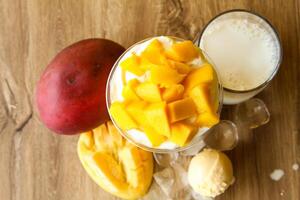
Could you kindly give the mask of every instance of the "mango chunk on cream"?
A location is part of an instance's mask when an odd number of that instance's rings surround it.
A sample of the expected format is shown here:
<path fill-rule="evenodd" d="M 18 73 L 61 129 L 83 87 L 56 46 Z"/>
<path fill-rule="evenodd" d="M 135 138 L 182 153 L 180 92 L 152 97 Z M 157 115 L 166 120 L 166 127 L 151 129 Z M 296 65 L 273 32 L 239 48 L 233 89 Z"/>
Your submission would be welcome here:
<path fill-rule="evenodd" d="M 183 97 L 184 87 L 183 85 L 179 84 L 174 84 L 167 88 L 163 88 L 162 91 L 162 99 L 167 102 L 170 102 L 181 99 Z"/>
<path fill-rule="evenodd" d="M 189 124 L 182 122 L 178 122 L 171 125 L 171 134 L 170 141 L 171 141 L 180 146 L 184 146 L 191 138 L 194 134 L 196 130 L 197 129 L 193 126 Z"/>
<path fill-rule="evenodd" d="M 120 64 L 121 68 L 126 71 L 128 71 L 138 76 L 140 76 L 144 74 L 145 72 L 140 66 L 141 62 L 141 58 L 134 54 L 131 55 L 131 56 L 127 58 L 123 61 Z"/>
<path fill-rule="evenodd" d="M 196 86 L 203 83 L 209 83 L 213 81 L 214 77 L 214 72 L 212 66 L 209 64 L 207 63 L 203 65 L 200 68 L 194 69 L 189 73 L 183 82 L 183 84 L 185 88 L 185 93 L 187 93 Z"/>
<path fill-rule="evenodd" d="M 198 56 L 199 56 L 199 51 L 194 45 L 191 41 L 182 41 L 184 42 L 179 42 L 174 44 L 171 48 L 166 51 L 166 54 L 168 58 L 175 60 L 175 61 L 186 62 L 190 61 Z"/>
<path fill-rule="evenodd" d="M 168 110 L 168 114 L 169 120 L 171 123 L 186 119 L 193 116 L 197 114 L 197 109 L 195 104 L 192 98 L 183 98 L 185 99 L 178 100 L 168 104 L 167 106 Z"/>
<path fill-rule="evenodd" d="M 138 126 L 137 123 L 133 120 L 126 110 L 124 104 L 119 102 L 114 102 L 111 106 L 109 111 L 116 122 L 122 129 L 127 130 L 128 130 L 139 127 Z"/>
<path fill-rule="evenodd" d="M 161 96 L 160 89 L 156 84 L 149 82 L 145 82 L 143 83 L 142 83 L 136 87 L 136 91 L 137 95 L 145 101 L 150 102 L 158 102 L 162 100 Z"/>

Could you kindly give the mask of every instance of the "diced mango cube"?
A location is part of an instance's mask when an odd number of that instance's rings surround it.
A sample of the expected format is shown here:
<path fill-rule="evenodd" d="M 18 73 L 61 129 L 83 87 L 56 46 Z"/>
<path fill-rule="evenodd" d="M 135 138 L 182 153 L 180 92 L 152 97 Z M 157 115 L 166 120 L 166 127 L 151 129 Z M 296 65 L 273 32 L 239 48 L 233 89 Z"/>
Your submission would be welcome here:
<path fill-rule="evenodd" d="M 150 124 L 155 130 L 158 133 L 167 137 L 171 136 L 170 135 L 170 128 L 167 113 L 167 107 L 165 102 L 159 102 L 157 103 L 153 103 L 149 105 L 145 111 L 145 114 Z"/>
<path fill-rule="evenodd" d="M 150 62 L 154 64 L 164 64 L 168 61 L 167 60 L 163 53 L 164 53 L 164 49 L 163 45 L 159 40 L 155 39 L 146 47 L 146 49 L 141 53 L 141 57 L 146 59 Z"/>
<path fill-rule="evenodd" d="M 184 79 L 185 75 L 184 74 L 180 74 L 176 71 L 178 70 L 173 69 L 170 67 L 166 65 L 161 65 L 163 66 L 155 66 L 151 67 L 150 72 L 150 81 L 156 84 L 160 84 L 161 86 L 165 86 L 167 87 L 173 84 L 176 84 L 180 82 Z"/>
<path fill-rule="evenodd" d="M 197 125 L 201 127 L 211 127 L 216 124 L 219 123 L 219 118 L 216 113 L 210 112 L 207 112 L 200 114 L 197 119 L 196 122 Z"/>
<path fill-rule="evenodd" d="M 146 72 L 140 67 L 141 61 L 140 57 L 134 54 L 131 55 L 131 56 L 127 58 L 123 61 L 120 63 L 120 67 L 125 70 L 130 72 L 138 76 L 140 76 L 144 74 Z"/>
<path fill-rule="evenodd" d="M 135 91 L 137 87 L 140 83 L 137 79 L 133 79 L 129 81 L 124 87 L 122 91 L 122 96 L 123 96 L 125 100 L 140 100 L 140 99 L 137 95 Z"/>
<path fill-rule="evenodd" d="M 158 85 L 148 82 L 144 82 L 137 86 L 136 91 L 136 93 L 139 97 L 148 102 L 158 102 L 162 100 L 160 90 L 158 86 Z"/>
<path fill-rule="evenodd" d="M 171 125 L 171 134 L 170 141 L 171 141 L 180 146 L 184 146 L 194 135 L 197 129 L 193 126 L 189 124 L 182 122 L 178 122 Z"/>
<path fill-rule="evenodd" d="M 168 104 L 167 107 L 169 119 L 170 123 L 176 122 L 181 120 L 186 119 L 193 116 L 193 115 L 197 114 L 197 109 L 194 102 L 192 98 L 186 98 L 184 99 L 178 100 Z"/>
<path fill-rule="evenodd" d="M 189 96 L 193 99 L 197 107 L 198 112 L 199 114 L 207 112 L 212 112 L 212 108 L 209 95 L 209 90 L 207 85 L 203 84 L 202 84 L 195 87 L 189 92 Z"/>
<path fill-rule="evenodd" d="M 191 41 L 182 41 L 184 42 L 179 42 L 174 44 L 171 48 L 166 50 L 166 54 L 168 58 L 175 60 L 175 61 L 186 62 L 190 61 L 198 56 L 199 56 L 199 51 Z"/>
<path fill-rule="evenodd" d="M 121 129 L 125 130 L 129 130 L 135 128 L 139 127 L 138 126 L 136 123 L 130 116 L 125 109 L 124 104 L 123 104 L 119 102 L 114 102 L 110 107 L 110 113 L 115 121 Z"/>
<path fill-rule="evenodd" d="M 153 146 L 158 146 L 165 141 L 166 141 L 167 138 L 156 131 L 153 127 L 149 126 L 145 126 L 143 127 L 144 133 L 145 133 L 147 137 L 150 141 Z"/>
<path fill-rule="evenodd" d="M 182 98 L 184 92 L 184 88 L 183 85 L 179 84 L 174 84 L 167 88 L 163 88 L 162 93 L 162 99 L 167 102 L 171 102 Z"/>
<path fill-rule="evenodd" d="M 190 66 L 184 63 L 171 60 L 168 61 L 170 62 L 168 62 L 171 67 L 177 70 L 178 73 L 183 74 L 187 74 L 193 69 Z"/>
<path fill-rule="evenodd" d="M 147 103 L 144 101 L 131 101 L 126 107 L 127 112 L 128 112 L 133 119 L 139 124 L 139 127 L 141 127 L 148 123 L 146 118 L 145 113 L 144 113 L 147 106 Z"/>
<path fill-rule="evenodd" d="M 199 68 L 192 70 L 186 77 L 183 82 L 183 84 L 185 88 L 185 94 L 186 94 L 192 89 L 196 86 L 202 83 L 209 83 L 213 81 L 214 77 L 214 71 L 211 65 L 207 63 L 204 64 L 204 65 Z"/>
<path fill-rule="evenodd" d="M 140 64 L 140 68 L 145 71 L 150 70 L 152 66 L 156 65 L 155 64 L 151 62 L 146 58 L 144 57 L 140 57 L 141 61 Z"/>

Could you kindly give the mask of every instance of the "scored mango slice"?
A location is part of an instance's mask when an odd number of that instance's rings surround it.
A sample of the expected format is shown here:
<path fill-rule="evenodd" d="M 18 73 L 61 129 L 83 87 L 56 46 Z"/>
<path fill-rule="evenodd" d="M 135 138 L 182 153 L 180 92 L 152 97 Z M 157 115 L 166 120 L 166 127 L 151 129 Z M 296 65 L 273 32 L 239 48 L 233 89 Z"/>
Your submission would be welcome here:
<path fill-rule="evenodd" d="M 143 82 L 145 83 L 142 83 L 136 87 L 136 92 L 139 97 L 148 102 L 157 102 L 162 100 L 160 90 L 157 84 L 152 83 L 148 82 Z"/>
<path fill-rule="evenodd" d="M 95 132 L 95 130 L 83 133 L 80 135 L 77 147 L 77 152 L 80 160 L 84 168 L 90 177 L 101 187 L 106 191 L 118 197 L 125 199 L 137 199 L 142 197 L 148 190 L 152 182 L 153 168 L 153 158 L 151 153 L 140 149 L 124 139 L 118 132 L 111 122 L 101 125 L 102 127 Z M 96 133 L 98 137 L 94 137 Z M 98 143 L 98 146 L 94 145 Z"/>
<path fill-rule="evenodd" d="M 180 146 L 184 146 L 194 135 L 197 129 L 192 125 L 182 122 L 178 122 L 171 125 L 171 134 L 170 141 L 171 141 Z"/>
<path fill-rule="evenodd" d="M 191 41 L 182 41 L 184 42 L 180 42 L 173 44 L 171 48 L 167 50 L 166 51 L 166 56 L 171 59 L 176 60 L 174 61 L 186 62 L 190 61 L 199 56 L 199 51 Z"/>
<path fill-rule="evenodd" d="M 192 98 L 186 98 L 184 99 L 178 100 L 168 104 L 167 106 L 169 119 L 170 123 L 171 123 L 186 119 L 193 116 L 197 114 L 197 109 L 194 102 Z"/>
<path fill-rule="evenodd" d="M 140 99 L 136 93 L 135 91 L 137 87 L 140 83 L 137 79 L 133 79 L 129 81 L 124 87 L 122 91 L 122 96 L 123 96 L 125 100 L 140 100 Z"/>
<path fill-rule="evenodd" d="M 141 63 L 141 58 L 138 56 L 134 54 L 133 54 L 127 58 L 120 63 L 120 66 L 123 70 L 128 71 L 138 76 L 140 76 L 144 74 L 146 72 L 140 67 Z"/>
<path fill-rule="evenodd" d="M 128 130 L 139 127 L 138 126 L 137 123 L 133 120 L 126 110 L 124 104 L 125 103 L 118 102 L 114 102 L 110 107 L 110 113 L 115 121 L 121 129 L 126 130 Z"/>
<path fill-rule="evenodd" d="M 153 103 L 149 104 L 149 105 L 145 111 L 145 114 L 150 125 L 156 132 L 167 137 L 171 136 L 170 135 L 170 128 L 167 113 L 167 107 L 165 102 L 159 102 L 157 103 Z"/>
<path fill-rule="evenodd" d="M 171 102 L 182 98 L 183 96 L 184 90 L 184 86 L 180 84 L 174 84 L 167 88 L 163 88 L 162 91 L 162 99 L 167 102 Z"/>
<path fill-rule="evenodd" d="M 185 75 L 183 74 L 178 73 L 176 69 L 174 69 L 167 65 L 163 65 L 159 66 L 157 65 L 150 68 L 150 81 L 153 83 L 158 84 L 161 86 L 169 87 L 171 85 L 176 84 L 180 82 L 184 79 Z"/>
<path fill-rule="evenodd" d="M 196 86 L 203 83 L 211 83 L 214 79 L 214 71 L 211 65 L 207 63 L 205 63 L 199 68 L 192 70 L 186 77 L 183 82 L 183 84 L 185 88 L 185 94 L 186 94 L 192 89 Z"/>

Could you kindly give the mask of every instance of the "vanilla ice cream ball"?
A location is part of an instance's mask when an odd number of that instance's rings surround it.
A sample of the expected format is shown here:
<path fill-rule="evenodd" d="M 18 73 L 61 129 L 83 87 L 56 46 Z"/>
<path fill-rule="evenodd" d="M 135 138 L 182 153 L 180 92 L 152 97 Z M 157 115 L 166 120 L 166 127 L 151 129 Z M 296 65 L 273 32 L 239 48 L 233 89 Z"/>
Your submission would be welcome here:
<path fill-rule="evenodd" d="M 232 164 L 228 157 L 223 153 L 216 150 L 210 149 L 205 149 L 194 157 L 192 159 L 189 166 L 188 173 L 188 179 L 189 183 L 194 190 L 196 192 L 204 196 L 210 197 L 214 197 L 223 193 L 234 181 L 233 173 Z"/>

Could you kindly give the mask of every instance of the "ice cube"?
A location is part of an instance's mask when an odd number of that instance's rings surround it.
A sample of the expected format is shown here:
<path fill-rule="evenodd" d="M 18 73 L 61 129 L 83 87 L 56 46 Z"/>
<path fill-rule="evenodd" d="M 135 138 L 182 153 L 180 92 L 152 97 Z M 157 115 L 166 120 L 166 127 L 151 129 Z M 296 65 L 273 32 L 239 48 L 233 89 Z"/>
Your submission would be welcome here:
<path fill-rule="evenodd" d="M 165 195 L 170 196 L 174 187 L 175 180 L 175 176 L 174 172 L 172 168 L 166 168 L 161 171 L 155 173 L 153 177 L 154 177 L 154 179 L 160 188 L 164 193 Z"/>
<path fill-rule="evenodd" d="M 176 152 L 174 153 L 155 153 L 153 154 L 155 159 L 155 160 L 159 166 L 164 167 L 170 167 L 172 163 L 174 163 L 178 158 L 178 153 Z"/>
<path fill-rule="evenodd" d="M 270 116 L 268 109 L 263 101 L 257 98 L 254 98 L 237 105 L 235 111 L 235 120 L 240 124 L 246 126 L 250 128 L 256 128 L 269 122 Z"/>
<path fill-rule="evenodd" d="M 209 147 L 220 151 L 224 151 L 233 149 L 237 144 L 238 140 L 238 133 L 236 125 L 232 122 L 227 120 L 222 120 L 221 122 L 212 128 L 208 134 L 207 133 L 204 139 L 204 143 Z"/>

